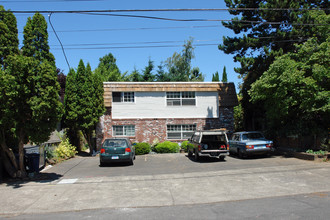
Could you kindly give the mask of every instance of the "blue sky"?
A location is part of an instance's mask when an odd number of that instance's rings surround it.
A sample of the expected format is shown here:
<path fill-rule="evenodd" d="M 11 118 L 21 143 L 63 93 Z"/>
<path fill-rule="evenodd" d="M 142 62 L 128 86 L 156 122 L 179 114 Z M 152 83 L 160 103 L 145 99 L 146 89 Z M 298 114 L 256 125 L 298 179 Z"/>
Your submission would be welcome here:
<path fill-rule="evenodd" d="M 181 52 L 184 41 L 192 37 L 195 45 L 200 44 L 213 44 L 208 46 L 195 46 L 195 58 L 192 63 L 192 67 L 198 67 L 205 76 L 205 81 L 211 81 L 213 73 L 217 71 L 221 74 L 224 66 L 226 66 L 229 81 L 234 82 L 237 88 L 241 81 L 233 70 L 240 65 L 233 62 L 233 55 L 228 55 L 219 50 L 217 45 L 221 43 L 223 36 L 234 36 L 233 32 L 221 25 L 221 21 L 193 22 L 186 22 L 155 20 L 150 19 L 77 14 L 52 14 L 51 21 L 65 49 L 66 54 L 71 67 L 77 68 L 80 59 L 90 64 L 93 70 L 97 67 L 100 58 L 111 52 L 117 60 L 117 64 L 121 71 L 130 73 L 134 68 L 141 70 L 147 65 L 149 58 L 154 61 L 156 67 L 163 61 L 172 56 L 174 52 Z M 187 8 L 226 8 L 224 0 L 168 0 L 164 1 L 146 0 L 93 0 L 66 0 L 27 0 L 23 1 L 9 0 L 0 3 L 7 9 L 14 11 L 31 11 L 89 10 L 130 9 L 164 9 Z M 231 17 L 227 11 L 216 12 L 148 12 L 120 13 L 128 14 L 188 19 L 202 18 L 207 19 L 230 19 Z M 59 43 L 48 24 L 49 44 L 56 59 L 56 64 L 66 75 L 69 69 L 67 65 Z M 23 29 L 29 16 L 34 14 L 15 14 L 17 19 L 20 43 L 22 45 Z M 48 14 L 43 14 L 46 18 L 48 23 Z M 166 46 L 164 47 L 149 47 L 151 46 Z M 127 47 L 125 48 L 112 48 L 114 47 Z"/>

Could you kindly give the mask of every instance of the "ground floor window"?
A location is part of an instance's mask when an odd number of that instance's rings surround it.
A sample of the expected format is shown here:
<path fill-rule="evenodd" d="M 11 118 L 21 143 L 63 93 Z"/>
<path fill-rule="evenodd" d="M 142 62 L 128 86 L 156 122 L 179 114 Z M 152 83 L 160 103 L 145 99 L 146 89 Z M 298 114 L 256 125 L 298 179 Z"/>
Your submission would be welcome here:
<path fill-rule="evenodd" d="M 196 129 L 196 125 L 194 124 L 190 124 L 186 125 L 167 125 L 167 138 L 170 139 L 187 139 L 191 137 L 193 133 Z"/>
<path fill-rule="evenodd" d="M 117 126 L 113 126 L 113 136 L 135 136 L 135 126 L 133 125 L 115 125 Z"/>

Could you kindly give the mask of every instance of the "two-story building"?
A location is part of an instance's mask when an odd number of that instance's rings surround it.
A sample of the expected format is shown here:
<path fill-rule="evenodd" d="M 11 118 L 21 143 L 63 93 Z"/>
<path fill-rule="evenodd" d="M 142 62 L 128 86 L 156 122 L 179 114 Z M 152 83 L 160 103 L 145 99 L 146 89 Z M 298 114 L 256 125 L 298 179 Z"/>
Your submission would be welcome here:
<path fill-rule="evenodd" d="M 135 142 L 147 142 L 152 143 L 156 138 L 161 142 L 167 140 L 178 142 L 186 140 L 190 137 L 194 130 L 224 128 L 230 130 L 234 130 L 234 124 L 233 107 L 238 104 L 234 83 L 195 82 L 104 82 L 104 99 L 106 110 L 105 115 L 101 117 L 100 123 L 97 130 L 97 144 L 100 145 L 105 138 L 116 137 L 128 137 Z"/>

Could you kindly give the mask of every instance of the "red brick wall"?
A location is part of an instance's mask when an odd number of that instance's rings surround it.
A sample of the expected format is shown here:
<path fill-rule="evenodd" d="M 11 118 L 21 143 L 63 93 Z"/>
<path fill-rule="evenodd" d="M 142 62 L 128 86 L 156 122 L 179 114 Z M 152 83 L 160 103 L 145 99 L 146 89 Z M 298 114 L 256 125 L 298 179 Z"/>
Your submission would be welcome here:
<path fill-rule="evenodd" d="M 104 116 L 102 116 L 99 124 L 97 127 L 97 143 L 98 149 L 104 139 L 112 137 L 112 125 L 135 125 L 135 137 L 128 137 L 134 142 L 145 142 L 152 143 L 156 138 L 161 142 L 165 141 L 167 136 L 167 125 L 173 124 L 196 124 L 196 129 L 199 130 L 208 129 L 225 128 L 233 132 L 234 127 L 233 108 L 220 108 L 220 113 L 219 118 L 209 119 L 202 118 L 188 119 L 181 118 L 181 119 L 174 118 L 162 119 L 112 119 L 111 112 L 111 108 L 108 108 Z M 180 142 L 184 140 L 174 140 L 170 140 Z"/>

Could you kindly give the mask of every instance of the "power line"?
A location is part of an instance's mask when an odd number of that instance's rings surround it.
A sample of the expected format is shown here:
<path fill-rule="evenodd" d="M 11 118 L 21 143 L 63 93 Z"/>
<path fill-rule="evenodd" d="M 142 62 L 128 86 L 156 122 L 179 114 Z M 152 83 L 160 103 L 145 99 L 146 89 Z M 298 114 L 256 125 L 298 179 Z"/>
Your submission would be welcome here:
<path fill-rule="evenodd" d="M 108 13 L 129 12 L 201 12 L 199 11 L 206 12 L 227 11 L 306 11 L 321 10 L 326 11 L 330 10 L 330 8 L 203 8 L 205 9 L 199 8 L 192 9 L 186 8 L 182 8 L 178 9 L 117 9 L 95 10 L 65 10 L 61 11 L 55 10 L 43 10 L 39 11 L 27 10 L 19 10 L 21 11 L 14 10 L 9 12 L 16 13 L 37 13 L 35 12 L 44 13 L 54 13 L 52 14 L 59 13 Z M 8 11 L 4 11 L 0 13 L 5 13 Z"/>
<path fill-rule="evenodd" d="M 48 17 L 49 18 L 49 22 L 58 40 L 61 46 L 65 59 L 69 68 L 69 70 L 70 68 L 71 70 L 70 65 L 67 58 L 64 48 L 61 41 L 56 32 L 51 22 L 51 17 L 52 13 L 50 13 Z"/>

